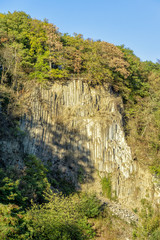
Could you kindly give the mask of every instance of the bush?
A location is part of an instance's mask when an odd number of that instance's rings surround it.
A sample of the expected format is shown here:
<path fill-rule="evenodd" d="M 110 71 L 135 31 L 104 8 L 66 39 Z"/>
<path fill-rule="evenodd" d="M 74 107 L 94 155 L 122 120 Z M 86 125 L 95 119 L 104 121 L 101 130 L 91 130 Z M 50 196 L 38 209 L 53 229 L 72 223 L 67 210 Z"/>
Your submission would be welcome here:
<path fill-rule="evenodd" d="M 28 239 L 27 237 L 28 233 L 26 228 L 25 227 L 24 216 L 24 212 L 21 212 L 21 208 L 16 205 L 10 204 L 6 205 L 0 204 L 0 239 L 3 240 L 7 240 L 16 239 L 14 240 L 24 239 L 24 240 Z"/>
<path fill-rule="evenodd" d="M 160 238 L 160 228 L 158 228 L 158 229 L 154 231 L 149 239 L 150 240 L 159 240 Z"/>
<path fill-rule="evenodd" d="M 77 201 L 77 197 L 64 197 L 64 195 L 55 193 L 53 194 L 44 193 L 45 197 L 48 202 L 41 205 L 32 204 L 34 205 L 26 213 L 21 211 L 21 210 L 18 206 L 9 204 L 10 205 L 6 205 L 0 204 L 0 239 L 5 240 L 27 240 L 25 239 L 31 240 L 33 239 L 36 240 L 87 240 L 91 239 L 96 235 L 88 222 L 87 218 L 82 212 L 78 211 L 79 201 Z"/>
<path fill-rule="evenodd" d="M 159 212 L 154 210 L 151 205 L 151 204 L 148 200 L 144 199 L 141 200 L 142 206 L 142 207 L 141 211 L 139 215 L 139 223 L 135 230 L 133 234 L 134 239 L 143 240 L 148 240 L 152 239 L 153 240 L 160 239 L 156 237 L 160 236 L 160 219 Z"/>
<path fill-rule="evenodd" d="M 104 196 L 110 199 L 112 198 L 112 194 L 111 183 L 111 179 L 109 175 L 107 178 L 105 177 L 102 178 L 101 181 L 103 194 Z"/>
<path fill-rule="evenodd" d="M 15 181 L 7 176 L 8 175 L 4 173 L 3 169 L 0 169 L 0 193 L 1 199 L 0 197 L 0 202 L 4 204 L 10 204 L 8 203 L 15 204 L 16 204 L 20 206 L 25 204 L 26 200 L 26 199 L 23 195 L 19 188 L 20 182 L 20 180 L 19 179 Z"/>
<path fill-rule="evenodd" d="M 84 193 L 80 195 L 80 201 L 78 205 L 78 210 L 80 214 L 89 218 L 93 218 L 98 216 L 101 210 L 101 201 L 97 198 L 95 194 L 92 194 Z"/>
<path fill-rule="evenodd" d="M 50 189 L 50 185 L 47 178 L 47 171 L 48 171 L 43 164 L 36 156 L 32 155 L 28 155 L 24 160 L 25 164 L 25 167 L 23 175 L 21 177 L 21 183 L 20 185 L 23 195 L 27 197 L 29 201 L 33 200 L 34 202 L 43 203 L 44 201 L 43 192 L 48 190 Z"/>
<path fill-rule="evenodd" d="M 52 195 L 48 195 L 47 199 L 49 202 L 44 204 L 40 206 L 34 205 L 31 210 L 27 212 L 26 219 L 26 223 L 30 233 L 30 239 L 57 240 L 61 239 L 64 240 L 85 240 L 90 239 L 95 235 L 91 227 L 88 223 L 86 217 L 81 215 L 77 210 L 77 203 L 74 198 L 68 197 L 64 197 L 63 195 L 55 194 Z"/>
<path fill-rule="evenodd" d="M 24 163 L 25 161 L 25 166 L 23 170 L 8 169 L 5 173 L 3 169 L 0 169 L 0 196 L 1 194 L 0 202 L 6 204 L 15 204 L 19 206 L 26 207 L 32 205 L 30 204 L 31 200 L 35 202 L 40 203 L 44 202 L 43 192 L 45 191 L 49 191 L 50 189 L 50 185 L 47 178 L 47 169 L 46 169 L 41 161 L 33 155 L 29 155 L 29 156 L 25 158 Z M 18 175 L 18 180 L 17 178 Z"/>

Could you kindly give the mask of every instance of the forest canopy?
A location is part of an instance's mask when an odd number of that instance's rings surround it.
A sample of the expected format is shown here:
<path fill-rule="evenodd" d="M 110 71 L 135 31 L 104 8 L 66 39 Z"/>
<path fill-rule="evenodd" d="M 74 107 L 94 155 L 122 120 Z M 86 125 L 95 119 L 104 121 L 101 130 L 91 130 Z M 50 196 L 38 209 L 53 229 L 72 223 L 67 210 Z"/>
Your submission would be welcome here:
<path fill-rule="evenodd" d="M 23 12 L 13 12 L 15 13 L 0 14 L 0 55 L 1 77 L 1 83 L 5 82 L 11 84 L 16 89 L 20 88 L 23 84 L 24 81 L 34 80 L 41 82 L 60 80 L 67 80 L 76 75 L 81 77 L 87 81 L 90 85 L 94 86 L 105 82 L 113 86 L 115 91 L 123 93 L 125 99 L 133 90 L 140 94 L 144 95 L 141 90 L 142 86 L 145 88 L 146 76 L 146 72 L 143 68 L 140 59 L 135 56 L 131 50 L 123 48 L 125 46 L 117 47 L 112 44 L 102 41 L 95 41 L 91 39 L 84 39 L 81 34 L 75 34 L 71 36 L 67 34 L 61 34 L 56 26 L 50 23 L 46 20 L 42 21 L 36 19 L 32 19 L 29 15 Z"/>

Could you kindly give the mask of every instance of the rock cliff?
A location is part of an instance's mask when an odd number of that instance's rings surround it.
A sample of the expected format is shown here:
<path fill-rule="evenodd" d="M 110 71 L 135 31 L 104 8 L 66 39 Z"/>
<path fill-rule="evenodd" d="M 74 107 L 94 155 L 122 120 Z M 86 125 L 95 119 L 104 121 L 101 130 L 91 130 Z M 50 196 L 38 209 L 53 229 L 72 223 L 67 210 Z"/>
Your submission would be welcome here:
<path fill-rule="evenodd" d="M 132 208 L 138 206 L 141 199 L 146 198 L 156 203 L 159 201 L 159 196 L 160 192 L 157 184 L 149 171 L 139 164 L 137 160 L 133 160 L 131 150 L 126 141 L 123 126 L 123 104 L 121 98 L 113 93 L 107 86 L 91 88 L 86 83 L 80 80 L 73 80 L 65 84 L 55 83 L 49 88 L 44 88 L 40 86 L 34 87 L 29 95 L 27 102 L 27 112 L 22 114 L 20 124 L 20 130 L 23 137 L 20 146 L 15 142 L 12 147 L 6 147 L 14 151 L 23 151 L 23 153 L 35 154 L 46 164 L 48 164 L 53 171 L 62 173 L 66 177 L 70 179 L 79 187 L 78 183 L 81 177 L 88 182 L 88 187 L 97 191 L 93 174 L 95 168 L 101 177 L 110 176 L 112 185 L 112 197 L 116 197 L 122 203 Z M 8 151 L 3 149 L 8 145 L 1 141 L 2 148 L 3 152 Z M 21 165 L 21 161 L 17 158 L 17 164 Z"/>

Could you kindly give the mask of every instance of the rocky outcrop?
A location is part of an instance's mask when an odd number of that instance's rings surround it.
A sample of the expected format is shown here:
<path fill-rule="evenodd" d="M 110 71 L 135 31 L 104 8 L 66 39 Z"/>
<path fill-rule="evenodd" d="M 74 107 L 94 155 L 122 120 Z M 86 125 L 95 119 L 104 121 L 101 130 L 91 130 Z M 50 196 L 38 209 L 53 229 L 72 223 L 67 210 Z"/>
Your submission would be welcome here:
<path fill-rule="evenodd" d="M 35 154 L 39 157 L 52 168 L 62 172 L 76 183 L 78 182 L 78 178 L 82 175 L 92 183 L 92 172 L 93 168 L 97 169 L 101 177 L 110 175 L 112 182 L 112 195 L 118 198 L 121 202 L 134 207 L 139 200 L 143 198 L 158 201 L 158 192 L 153 183 L 151 174 L 140 166 L 137 161 L 133 161 L 130 147 L 127 145 L 123 129 L 123 122 L 122 118 L 123 110 L 123 106 L 121 98 L 113 93 L 107 86 L 91 88 L 86 83 L 81 80 L 73 80 L 65 84 L 54 83 L 50 89 L 45 89 L 39 86 L 34 88 L 28 100 L 28 106 L 29 112 L 22 117 L 21 122 L 21 130 L 26 133 L 23 143 L 24 148 L 24 152 Z"/>
<path fill-rule="evenodd" d="M 86 180 L 89 188 L 97 191 L 93 176 L 96 168 L 101 177 L 110 176 L 112 184 L 112 197 L 116 198 L 122 203 L 134 209 L 138 206 L 141 199 L 146 198 L 158 204 L 160 192 L 158 182 L 157 183 L 150 173 L 135 160 L 133 160 L 131 150 L 125 139 L 123 124 L 123 104 L 121 98 L 113 93 L 107 85 L 102 87 L 90 87 L 80 79 L 70 81 L 65 84 L 55 83 L 49 88 L 44 88 L 38 85 L 29 91 L 27 102 L 25 98 L 27 111 L 21 115 L 20 127 L 17 131 L 20 141 L 15 140 L 13 145 L 13 139 L 7 142 L 3 138 L 0 142 L 1 149 L 3 157 L 9 150 L 9 154 L 2 160 L 7 164 L 14 164 L 11 160 L 7 162 L 7 156 L 11 156 L 16 152 L 17 156 L 15 162 L 18 166 L 23 166 L 22 155 L 26 153 L 34 154 L 38 157 L 53 170 L 53 174 L 59 173 L 70 179 L 79 187 L 78 183 Z M 22 95 L 21 100 L 22 102 L 25 95 Z"/>

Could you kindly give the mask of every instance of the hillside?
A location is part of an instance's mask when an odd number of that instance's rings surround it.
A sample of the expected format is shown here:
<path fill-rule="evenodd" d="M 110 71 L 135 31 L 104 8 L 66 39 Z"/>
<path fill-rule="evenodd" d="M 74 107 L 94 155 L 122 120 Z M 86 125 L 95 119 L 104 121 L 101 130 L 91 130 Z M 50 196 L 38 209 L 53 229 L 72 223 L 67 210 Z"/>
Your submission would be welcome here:
<path fill-rule="evenodd" d="M 160 167 L 159 157 L 160 151 L 160 112 L 159 108 L 160 76 L 160 63 L 143 62 L 129 49 L 102 41 L 95 41 L 91 39 L 84 39 L 81 34 L 70 35 L 60 33 L 54 24 L 32 18 L 24 12 L 15 12 L 6 14 L 0 14 L 0 157 L 0 190 L 1 198 L 0 202 L 1 222 L 0 233 L 1 239 L 93 239 L 98 239 L 98 230 L 92 226 L 98 224 L 102 221 L 101 226 L 110 228 L 112 218 L 114 227 L 114 239 L 123 239 L 125 235 L 123 231 L 122 238 L 118 237 L 119 231 L 114 224 L 125 224 L 115 220 L 101 202 L 102 196 L 113 201 L 117 201 L 134 213 L 138 213 L 140 218 L 139 224 L 135 223 L 135 230 L 133 235 L 135 239 L 159 239 L 160 234 L 159 205 L 159 190 Z M 110 240 L 111 233 L 108 229 L 106 235 Z M 80 193 L 84 188 L 88 193 Z M 103 224 L 107 221 L 107 226 Z"/>

